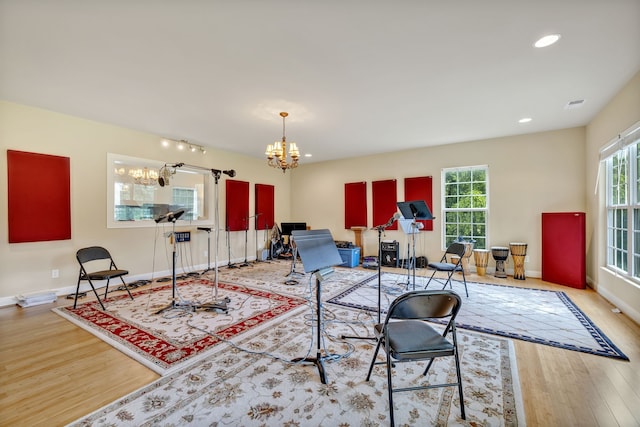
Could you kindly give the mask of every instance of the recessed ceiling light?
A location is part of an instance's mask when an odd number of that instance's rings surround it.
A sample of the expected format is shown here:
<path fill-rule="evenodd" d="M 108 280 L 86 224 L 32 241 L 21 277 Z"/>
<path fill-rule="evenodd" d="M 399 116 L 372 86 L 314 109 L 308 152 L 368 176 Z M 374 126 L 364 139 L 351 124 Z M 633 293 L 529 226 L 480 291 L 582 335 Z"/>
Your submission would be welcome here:
<path fill-rule="evenodd" d="M 303 155 L 305 156 L 303 157 L 312 157 L 312 154 L 307 153 Z"/>
<path fill-rule="evenodd" d="M 555 43 L 559 40 L 561 36 L 558 34 L 550 34 L 552 35 L 547 35 L 541 38 L 533 44 L 536 48 L 540 48 L 549 46 Z"/>
<path fill-rule="evenodd" d="M 524 118 L 522 118 L 517 122 L 522 123 L 527 123 L 532 121 L 532 118 L 526 117 Z"/>
<path fill-rule="evenodd" d="M 578 108 L 582 107 L 585 102 L 585 100 L 583 99 L 579 99 L 577 100 L 569 101 L 565 106 L 564 108 L 565 110 Z"/>

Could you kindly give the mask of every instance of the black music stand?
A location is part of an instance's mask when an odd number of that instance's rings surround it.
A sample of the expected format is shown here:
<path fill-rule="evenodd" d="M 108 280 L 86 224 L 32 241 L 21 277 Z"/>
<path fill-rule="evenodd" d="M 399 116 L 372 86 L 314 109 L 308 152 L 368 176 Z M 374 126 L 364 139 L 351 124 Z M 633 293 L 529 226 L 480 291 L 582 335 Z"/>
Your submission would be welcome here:
<path fill-rule="evenodd" d="M 417 200 L 412 201 L 398 202 L 396 203 L 405 220 L 412 220 L 410 233 L 412 240 L 412 254 L 411 261 L 407 260 L 407 262 L 411 262 L 411 266 L 413 273 L 413 290 L 415 290 L 415 282 L 416 272 L 415 237 L 419 230 L 417 220 L 430 220 L 434 219 L 430 210 L 425 201 Z M 407 289 L 409 285 L 409 280 L 407 280 Z M 408 277 L 409 275 L 409 267 L 408 269 Z"/>
<path fill-rule="evenodd" d="M 303 263 L 305 273 L 314 273 L 316 277 L 317 329 L 317 353 L 315 358 L 311 357 L 297 358 L 292 360 L 295 362 L 305 361 L 313 363 L 317 366 L 322 384 L 327 384 L 327 378 L 323 363 L 325 359 L 332 358 L 328 355 L 323 357 L 321 353 L 322 306 L 321 295 L 321 282 L 334 271 L 332 267 L 343 263 L 342 259 L 339 253 L 329 230 L 326 229 L 322 230 L 296 230 L 292 231 L 292 235 L 295 239 L 296 245 Z"/>
<path fill-rule="evenodd" d="M 177 289 L 176 272 L 177 257 L 175 231 L 175 222 L 184 214 L 185 210 L 184 209 L 180 209 L 173 212 L 169 212 L 155 219 L 155 223 L 172 222 L 172 236 L 173 248 L 172 271 L 172 300 L 169 305 L 157 311 L 156 314 L 159 314 L 167 310 L 175 308 L 194 310 L 194 309 L 191 303 L 178 303 L 176 300 Z"/>

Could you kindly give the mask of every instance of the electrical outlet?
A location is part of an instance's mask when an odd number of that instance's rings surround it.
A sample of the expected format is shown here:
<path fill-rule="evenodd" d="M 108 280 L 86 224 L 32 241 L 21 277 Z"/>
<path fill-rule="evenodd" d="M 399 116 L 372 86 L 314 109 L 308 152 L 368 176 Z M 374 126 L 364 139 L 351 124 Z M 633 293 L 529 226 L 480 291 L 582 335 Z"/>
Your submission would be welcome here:
<path fill-rule="evenodd" d="M 51 272 L 51 277 L 55 279 L 55 278 L 59 278 L 59 270 L 57 269 L 53 269 Z"/>
<path fill-rule="evenodd" d="M 203 254 L 205 258 L 206 257 L 208 256 L 208 252 L 206 249 Z"/>
<path fill-rule="evenodd" d="M 525 256 L 525 262 L 528 263 L 529 261 L 529 256 Z"/>

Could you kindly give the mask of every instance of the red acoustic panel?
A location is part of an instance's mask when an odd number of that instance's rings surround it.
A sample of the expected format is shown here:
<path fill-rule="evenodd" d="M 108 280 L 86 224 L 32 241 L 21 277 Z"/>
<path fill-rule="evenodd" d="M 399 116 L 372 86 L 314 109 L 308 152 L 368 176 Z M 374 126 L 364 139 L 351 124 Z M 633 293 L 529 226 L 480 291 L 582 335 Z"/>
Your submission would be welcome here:
<path fill-rule="evenodd" d="M 7 150 L 7 168 L 8 186 L 7 190 L 8 204 L 8 237 L 9 243 L 66 240 L 71 238 L 70 187 L 70 158 L 64 157 L 11 150 Z"/>
<path fill-rule="evenodd" d="M 249 218 L 249 182 L 233 180 L 226 180 L 226 229 L 229 231 L 249 230 L 248 216 Z"/>
<path fill-rule="evenodd" d="M 391 217 L 398 211 L 397 204 L 397 198 L 396 179 L 391 180 L 375 181 L 372 182 L 373 222 L 373 225 L 376 226 L 386 224 Z M 397 230 L 397 221 L 386 229 L 393 230 Z"/>
<path fill-rule="evenodd" d="M 271 229 L 275 223 L 274 216 L 274 185 L 259 184 L 255 184 L 255 229 L 258 230 Z"/>
<path fill-rule="evenodd" d="M 405 201 L 420 200 L 424 201 L 433 215 L 432 200 L 432 176 L 423 177 L 405 178 L 404 183 L 404 193 Z M 433 220 L 421 220 L 419 221 L 425 225 L 422 231 L 433 231 Z"/>
<path fill-rule="evenodd" d="M 555 212 L 553 213 L 542 213 L 542 280 L 580 289 L 586 288 L 586 216 L 584 212 Z"/>
<path fill-rule="evenodd" d="M 345 229 L 349 229 L 354 226 L 367 226 L 367 203 L 366 182 L 357 182 L 353 183 L 345 183 Z"/>

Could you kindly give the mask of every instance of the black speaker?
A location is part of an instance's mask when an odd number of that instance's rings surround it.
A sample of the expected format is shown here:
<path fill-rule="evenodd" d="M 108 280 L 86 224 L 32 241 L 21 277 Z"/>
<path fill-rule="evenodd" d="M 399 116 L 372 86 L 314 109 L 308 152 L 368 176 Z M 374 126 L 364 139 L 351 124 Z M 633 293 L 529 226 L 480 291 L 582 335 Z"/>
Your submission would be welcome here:
<path fill-rule="evenodd" d="M 399 267 L 399 243 L 395 241 L 391 242 L 381 242 L 381 265 L 388 267 Z"/>

